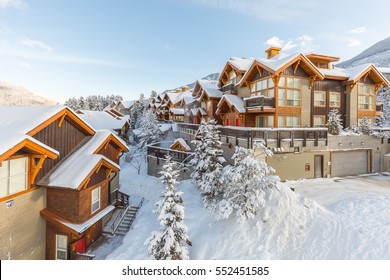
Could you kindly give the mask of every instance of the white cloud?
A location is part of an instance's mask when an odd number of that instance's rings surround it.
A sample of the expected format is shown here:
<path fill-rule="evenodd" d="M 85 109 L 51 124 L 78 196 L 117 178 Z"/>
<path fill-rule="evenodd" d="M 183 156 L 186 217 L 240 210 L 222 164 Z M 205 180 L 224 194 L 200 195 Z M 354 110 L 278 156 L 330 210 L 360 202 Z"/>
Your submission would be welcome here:
<path fill-rule="evenodd" d="M 284 42 L 284 41 L 279 38 L 275 36 L 267 40 L 264 44 L 270 47 L 277 47 L 281 48 L 283 46 Z"/>
<path fill-rule="evenodd" d="M 348 38 L 348 42 L 347 46 L 350 47 L 360 46 L 362 43 L 361 41 L 356 39 L 350 38 L 349 40 Z"/>
<path fill-rule="evenodd" d="M 367 28 L 365 27 L 359 27 L 354 29 L 353 29 L 349 31 L 349 33 L 356 34 L 362 34 L 367 32 Z"/>
<path fill-rule="evenodd" d="M 290 39 L 286 41 L 278 37 L 274 36 L 267 40 L 264 44 L 270 47 L 272 46 L 279 47 L 284 51 L 285 51 L 296 48 L 299 50 L 297 51 L 306 52 L 313 52 L 316 48 L 317 50 L 318 46 L 314 44 L 314 39 L 310 36 L 305 34 L 295 39 Z"/>
<path fill-rule="evenodd" d="M 38 48 L 45 51 L 52 51 L 52 48 L 46 44 L 40 41 L 30 39 L 26 38 L 24 38 L 20 40 L 19 43 L 30 48 Z"/>
<path fill-rule="evenodd" d="M 0 0 L 0 9 L 12 8 L 16 8 L 22 10 L 26 9 L 28 5 L 27 4 L 25 1 L 21 0 Z"/>

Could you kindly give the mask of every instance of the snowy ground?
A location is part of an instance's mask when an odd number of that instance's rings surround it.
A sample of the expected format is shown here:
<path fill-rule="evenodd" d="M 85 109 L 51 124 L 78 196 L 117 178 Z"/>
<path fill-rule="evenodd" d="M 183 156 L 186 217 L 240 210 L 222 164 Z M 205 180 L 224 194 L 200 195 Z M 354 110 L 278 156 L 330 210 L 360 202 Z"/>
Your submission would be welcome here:
<path fill-rule="evenodd" d="M 238 224 L 234 218 L 222 221 L 216 221 L 205 211 L 198 191 L 189 180 L 181 182 L 178 187 L 184 194 L 183 198 L 186 211 L 185 223 L 188 227 L 188 234 L 193 244 L 189 250 L 191 259 L 390 259 L 390 177 L 382 176 L 339 180 L 327 179 L 306 180 L 283 183 L 282 192 L 272 194 L 268 199 L 269 205 L 255 221 Z M 146 200 L 138 215 L 131 231 L 124 237 L 122 245 L 118 246 L 118 239 L 113 244 L 107 243 L 100 253 L 108 259 L 148 259 L 147 248 L 144 242 L 153 230 L 158 230 L 157 214 L 153 213 L 155 202 L 159 200 L 163 188 L 159 179 L 146 175 L 146 165 L 139 176 L 130 164 L 124 162 L 121 173 L 121 185 L 128 192 L 143 196 Z M 295 187 L 295 192 L 290 191 L 288 187 Z"/>

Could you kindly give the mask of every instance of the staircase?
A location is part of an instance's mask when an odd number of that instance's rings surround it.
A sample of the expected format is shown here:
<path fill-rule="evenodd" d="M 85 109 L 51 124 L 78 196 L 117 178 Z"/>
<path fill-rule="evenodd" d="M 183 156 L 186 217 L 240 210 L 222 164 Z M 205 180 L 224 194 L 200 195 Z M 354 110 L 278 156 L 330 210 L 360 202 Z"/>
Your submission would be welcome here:
<path fill-rule="evenodd" d="M 118 226 L 115 232 L 116 234 L 121 235 L 125 235 L 130 229 L 135 219 L 140 206 L 130 206 L 124 215 L 124 217 Z"/>

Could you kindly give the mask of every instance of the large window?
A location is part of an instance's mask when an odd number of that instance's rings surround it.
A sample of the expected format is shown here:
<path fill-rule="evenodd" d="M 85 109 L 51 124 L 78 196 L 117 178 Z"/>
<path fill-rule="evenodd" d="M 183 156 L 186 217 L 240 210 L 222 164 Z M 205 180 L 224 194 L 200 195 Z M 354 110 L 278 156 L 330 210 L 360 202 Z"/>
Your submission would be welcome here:
<path fill-rule="evenodd" d="M 314 91 L 314 106 L 317 107 L 325 107 L 326 103 L 326 92 L 324 91 Z"/>
<path fill-rule="evenodd" d="M 66 260 L 67 258 L 67 236 L 63 235 L 56 235 L 56 259 L 59 260 Z"/>
<path fill-rule="evenodd" d="M 301 102 L 301 93 L 302 79 L 299 78 L 281 77 L 279 81 L 278 98 L 278 105 L 281 106 L 300 106 Z"/>
<path fill-rule="evenodd" d="M 93 213 L 100 209 L 100 187 L 98 187 L 92 190 L 92 199 L 91 212 Z"/>
<path fill-rule="evenodd" d="M 375 104 L 374 86 L 370 85 L 360 84 L 358 84 L 358 108 L 361 110 L 375 110 L 374 104 Z"/>
<path fill-rule="evenodd" d="M 274 116 L 256 116 L 256 127 L 274 127 Z"/>
<path fill-rule="evenodd" d="M 28 186 L 28 157 L 19 158 L 3 161 L 0 168 L 0 197 L 4 197 L 26 190 Z"/>
<path fill-rule="evenodd" d="M 329 95 L 329 107 L 334 108 L 340 108 L 340 93 L 338 92 L 330 92 Z"/>
<path fill-rule="evenodd" d="M 235 85 L 237 81 L 237 76 L 234 70 L 232 70 L 229 74 L 229 80 L 227 84 L 231 84 Z"/>
<path fill-rule="evenodd" d="M 313 119 L 313 123 L 314 127 L 325 127 L 325 116 L 314 116 Z"/>
<path fill-rule="evenodd" d="M 283 128 L 283 127 L 290 128 L 299 128 L 300 126 L 300 117 L 298 116 L 278 116 L 278 127 Z"/>
<path fill-rule="evenodd" d="M 255 81 L 250 84 L 250 89 L 252 97 L 253 96 L 263 96 L 274 97 L 274 84 L 272 79 L 270 78 L 265 79 L 256 81 Z"/>

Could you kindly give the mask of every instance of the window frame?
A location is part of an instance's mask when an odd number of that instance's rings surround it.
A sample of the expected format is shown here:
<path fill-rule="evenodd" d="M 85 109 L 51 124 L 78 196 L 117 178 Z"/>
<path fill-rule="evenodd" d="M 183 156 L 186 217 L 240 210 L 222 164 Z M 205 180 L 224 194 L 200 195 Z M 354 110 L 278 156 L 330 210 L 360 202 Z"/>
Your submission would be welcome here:
<path fill-rule="evenodd" d="M 317 128 L 326 127 L 326 116 L 324 115 L 313 115 L 313 127 L 319 127 Z M 323 119 L 323 125 L 319 126 L 315 124 L 315 120 L 316 118 L 320 118 Z"/>
<path fill-rule="evenodd" d="M 326 91 L 318 90 L 314 90 L 314 92 L 313 103 L 314 107 L 326 107 L 327 101 L 326 95 Z M 318 93 L 322 93 L 323 95 L 323 100 L 319 100 L 316 98 Z M 321 105 L 322 104 L 317 104 L 315 103 L 319 101 L 324 103 Z"/>
<path fill-rule="evenodd" d="M 366 84 L 360 83 L 358 84 L 357 84 L 358 104 L 358 110 L 371 111 L 375 111 L 376 109 L 376 100 L 375 87 L 370 84 Z M 361 102 L 361 98 L 362 100 L 363 98 L 368 100 L 364 100 L 364 102 Z M 367 93 L 366 89 L 368 89 Z"/>
<path fill-rule="evenodd" d="M 275 98 L 275 85 L 271 77 L 266 77 L 264 78 L 252 81 L 249 85 L 249 89 L 251 97 L 252 96 L 263 96 Z M 260 84 L 261 85 L 264 81 L 265 83 L 265 87 L 263 88 L 258 89 L 258 85 Z M 263 91 L 266 94 L 262 94 Z M 253 91 L 253 87 L 254 85 L 254 89 Z M 272 94 L 269 93 L 273 92 L 272 93 Z"/>
<path fill-rule="evenodd" d="M 277 121 L 278 119 L 278 128 L 300 128 L 301 126 L 301 116 L 289 116 L 279 115 Z M 299 122 L 299 126 L 288 126 L 288 118 L 292 118 L 292 122 L 294 125 L 294 118 L 298 118 Z M 283 126 L 280 126 L 281 122 L 281 119 L 283 119 Z"/>
<path fill-rule="evenodd" d="M 91 214 L 92 214 L 98 211 L 101 207 L 101 187 L 99 186 L 91 190 Z M 98 191 L 98 199 L 94 201 L 93 198 L 94 195 L 92 194 L 96 191 Z M 94 211 L 94 205 L 97 201 L 98 203 L 98 209 L 97 207 Z"/>
<path fill-rule="evenodd" d="M 341 106 L 341 94 L 340 92 L 330 91 L 329 94 L 329 101 L 328 99 L 329 107 L 332 108 L 340 108 Z M 334 106 L 334 105 L 332 106 L 331 102 L 334 102 L 331 100 L 332 95 L 337 95 L 338 97 L 338 106 Z"/>
<path fill-rule="evenodd" d="M 277 105 L 280 107 L 301 107 L 302 105 L 302 85 L 304 84 L 304 80 L 306 80 L 302 77 L 296 76 L 281 76 L 277 87 L 278 91 Z M 296 99 L 296 95 L 294 94 L 299 91 L 299 99 Z M 281 94 L 282 90 L 284 96 L 285 97 L 281 98 Z M 299 86 L 296 86 L 296 83 L 299 79 Z M 289 98 L 289 94 L 291 94 L 292 92 L 292 98 Z M 289 103 L 291 104 L 292 103 L 294 105 L 289 105 Z M 289 84 L 291 85 L 292 82 L 292 88 Z"/>
<path fill-rule="evenodd" d="M 263 126 L 259 126 L 257 125 L 261 122 L 259 122 L 259 118 L 265 118 L 265 128 L 273 128 L 274 126 L 275 118 L 274 120 L 274 115 L 259 115 L 261 116 L 257 115 L 259 116 L 255 116 L 255 125 L 256 127 L 260 127 L 260 128 Z M 272 119 L 271 123 L 270 120 L 270 119 Z"/>
<path fill-rule="evenodd" d="M 4 179 L 6 187 L 5 194 L 4 196 L 0 195 L 0 200 L 6 199 L 25 192 L 29 190 L 30 188 L 30 157 L 26 155 L 21 155 L 17 156 L 14 156 L 7 159 L 2 162 L 2 167 L 3 169 L 6 163 L 7 165 L 6 177 L 0 178 L 0 180 Z M 15 174 L 12 174 L 11 169 L 11 161 L 20 160 L 22 159 L 26 162 L 22 163 L 24 164 L 25 168 L 24 172 Z M 12 181 L 13 183 L 12 177 L 16 177 L 22 175 L 23 175 L 25 184 L 22 190 L 13 191 L 11 190 L 16 188 L 11 185 Z"/>
<path fill-rule="evenodd" d="M 55 256 L 55 260 L 66 260 L 68 259 L 67 256 L 68 249 L 67 248 L 68 236 L 63 234 L 56 234 L 56 242 L 55 246 L 56 250 Z M 59 248 L 58 245 L 59 241 L 58 243 L 58 237 L 64 237 L 65 239 L 65 244 L 66 244 L 65 248 Z M 59 259 L 58 256 L 58 251 L 65 252 L 65 259 Z"/>

